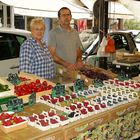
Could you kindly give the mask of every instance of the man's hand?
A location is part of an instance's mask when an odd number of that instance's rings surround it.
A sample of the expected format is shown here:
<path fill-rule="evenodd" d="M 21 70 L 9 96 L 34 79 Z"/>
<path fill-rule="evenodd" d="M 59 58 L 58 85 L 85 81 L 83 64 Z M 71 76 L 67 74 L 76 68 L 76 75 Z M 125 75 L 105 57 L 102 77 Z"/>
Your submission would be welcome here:
<path fill-rule="evenodd" d="M 77 70 L 77 68 L 76 64 L 68 64 L 68 66 L 66 68 L 69 70 L 74 70 L 72 71 Z"/>
<path fill-rule="evenodd" d="M 74 64 L 72 64 L 68 63 L 66 67 L 68 70 L 78 70 L 82 68 L 84 64 L 83 63 L 82 61 L 79 61 Z"/>
<path fill-rule="evenodd" d="M 80 61 L 76 62 L 75 66 L 76 64 L 76 68 L 77 70 L 82 68 L 84 64 L 83 65 L 83 61 Z"/>

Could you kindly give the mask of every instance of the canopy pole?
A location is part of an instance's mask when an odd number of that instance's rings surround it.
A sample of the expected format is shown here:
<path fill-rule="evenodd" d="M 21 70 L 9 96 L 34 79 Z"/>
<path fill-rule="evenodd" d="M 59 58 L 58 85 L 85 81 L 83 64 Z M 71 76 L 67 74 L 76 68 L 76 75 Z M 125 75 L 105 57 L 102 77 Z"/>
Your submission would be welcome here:
<path fill-rule="evenodd" d="M 10 6 L 10 20 L 11 28 L 15 28 L 14 21 L 15 21 L 14 18 L 14 7 L 12 6 Z"/>
<path fill-rule="evenodd" d="M 3 26 L 6 27 L 7 27 L 7 5 L 3 4 Z"/>
<path fill-rule="evenodd" d="M 24 16 L 25 26 L 25 30 L 29 30 L 27 28 L 27 16 Z"/>

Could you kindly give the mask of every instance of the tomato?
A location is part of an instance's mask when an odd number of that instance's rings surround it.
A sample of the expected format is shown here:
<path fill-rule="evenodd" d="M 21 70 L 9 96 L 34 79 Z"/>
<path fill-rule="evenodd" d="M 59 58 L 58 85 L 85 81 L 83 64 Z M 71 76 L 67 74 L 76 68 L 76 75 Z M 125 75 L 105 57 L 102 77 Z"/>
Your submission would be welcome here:
<path fill-rule="evenodd" d="M 43 81 L 42 84 L 43 86 L 47 86 L 47 81 Z"/>
<path fill-rule="evenodd" d="M 52 89 L 52 85 L 48 85 L 47 88 L 48 90 Z"/>
<path fill-rule="evenodd" d="M 38 84 L 40 84 L 40 80 L 38 79 L 36 79 L 35 83 Z"/>

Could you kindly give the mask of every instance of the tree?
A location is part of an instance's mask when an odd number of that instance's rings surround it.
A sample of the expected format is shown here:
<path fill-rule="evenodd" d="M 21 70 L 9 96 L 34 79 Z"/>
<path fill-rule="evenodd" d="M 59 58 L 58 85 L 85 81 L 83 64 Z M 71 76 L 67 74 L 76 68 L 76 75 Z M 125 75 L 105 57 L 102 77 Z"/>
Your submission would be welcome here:
<path fill-rule="evenodd" d="M 124 23 L 124 29 L 135 30 L 140 30 L 140 21 L 134 20 L 136 19 L 132 19 L 130 20 L 125 20 Z"/>

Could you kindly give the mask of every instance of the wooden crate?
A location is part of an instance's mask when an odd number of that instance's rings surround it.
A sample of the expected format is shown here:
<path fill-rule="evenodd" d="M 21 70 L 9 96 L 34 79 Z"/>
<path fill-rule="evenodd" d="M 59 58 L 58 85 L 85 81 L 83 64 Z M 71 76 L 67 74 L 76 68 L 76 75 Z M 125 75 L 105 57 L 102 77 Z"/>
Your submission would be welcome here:
<path fill-rule="evenodd" d="M 53 86 L 56 84 L 46 79 L 40 77 L 36 75 L 23 72 L 20 72 L 19 77 L 27 77 L 25 78 L 30 79 L 30 81 L 25 81 L 25 83 L 28 82 L 27 83 L 31 81 L 36 81 L 34 80 L 39 79 L 41 82 L 46 81 L 47 81 L 47 83 Z M 24 82 L 23 81 L 23 83 L 24 83 Z"/>
<path fill-rule="evenodd" d="M 36 95 L 36 101 L 38 102 L 41 96 L 43 95 L 47 95 L 52 93 L 52 90 L 48 90 L 48 91 L 37 92 Z M 30 94 L 29 95 L 19 96 L 18 97 L 18 98 L 22 98 L 23 99 L 23 103 L 28 103 L 29 102 L 29 98 Z"/>
<path fill-rule="evenodd" d="M 54 132 L 50 133 L 52 134 L 41 136 L 34 138 L 34 140 L 64 140 L 64 135 L 62 131 L 58 131 Z"/>
<path fill-rule="evenodd" d="M 85 65 L 83 69 L 84 69 L 84 68 L 88 70 L 92 70 L 94 72 L 100 73 L 104 74 L 110 78 L 108 79 L 113 79 L 117 77 L 117 74 L 112 73 L 111 71 L 96 67 L 89 65 Z M 91 82 L 95 79 L 90 78 L 85 75 L 83 75 L 80 71 L 78 72 L 80 76 L 80 79 L 84 80 L 86 85 L 88 86 L 89 85 L 93 83 Z"/>
<path fill-rule="evenodd" d="M 20 72 L 19 77 L 26 77 L 24 78 L 31 79 L 26 81 L 25 81 L 19 84 L 20 85 L 27 84 L 31 82 L 35 82 L 38 78 L 42 84 L 43 81 L 47 81 L 48 85 L 56 86 L 54 85 L 56 84 L 48 80 L 42 78 L 33 74 L 26 73 L 24 72 Z M 52 93 L 52 90 L 48 90 L 44 91 L 38 92 L 36 94 L 36 101 L 39 101 L 39 98 L 43 95 L 47 95 Z M 22 98 L 23 99 L 23 103 L 28 103 L 30 94 L 29 95 L 19 96 L 18 97 L 18 98 Z"/>
<path fill-rule="evenodd" d="M 139 100 L 135 100 L 137 101 L 130 102 L 126 104 L 118 106 L 114 108 L 109 111 L 109 120 L 111 121 L 119 117 L 126 115 L 126 114 L 137 110 L 138 106 L 138 104 Z"/>
<path fill-rule="evenodd" d="M 96 114 L 86 118 L 78 120 L 78 121 L 71 123 L 66 126 L 63 127 L 63 128 L 65 132 L 64 134 L 65 140 L 69 140 L 77 136 L 78 134 L 83 133 L 89 130 L 90 129 L 97 127 L 97 126 L 108 122 L 109 116 L 108 118 L 108 114 L 109 113 L 106 112 L 102 113 Z"/>
<path fill-rule="evenodd" d="M 24 121 L 24 122 L 17 124 L 9 126 L 5 126 L 1 125 L 0 127 L 3 132 L 5 133 L 9 133 L 17 130 L 22 129 L 27 127 L 27 121 Z"/>

